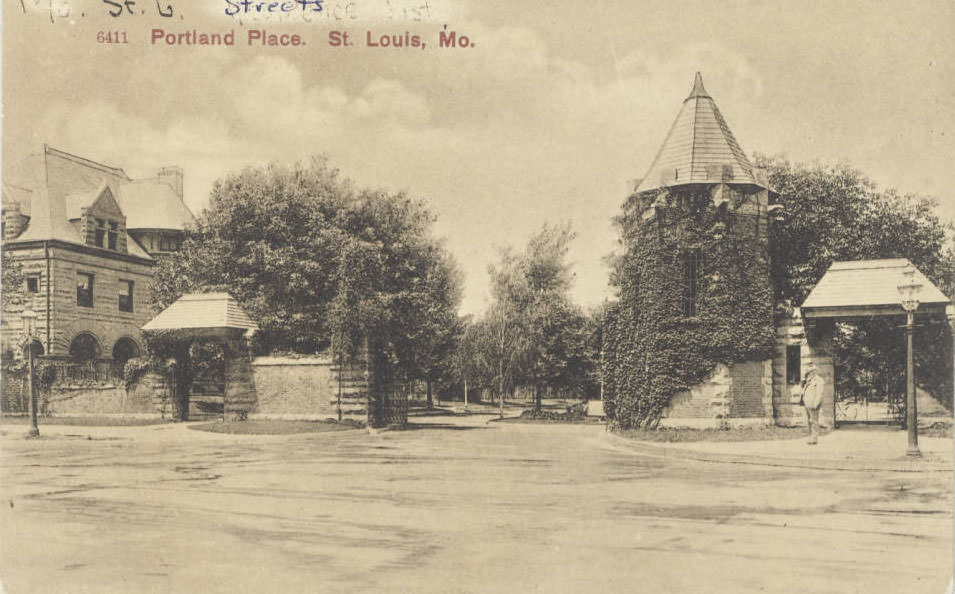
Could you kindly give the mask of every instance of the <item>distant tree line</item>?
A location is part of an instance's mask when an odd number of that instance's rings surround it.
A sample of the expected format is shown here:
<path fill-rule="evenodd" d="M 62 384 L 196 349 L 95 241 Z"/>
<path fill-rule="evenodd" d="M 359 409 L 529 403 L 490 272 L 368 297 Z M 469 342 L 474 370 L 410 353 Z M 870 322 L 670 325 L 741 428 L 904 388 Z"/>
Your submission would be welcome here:
<path fill-rule="evenodd" d="M 540 410 L 544 397 L 594 397 L 599 393 L 597 367 L 599 352 L 599 328 L 595 316 L 587 314 L 569 298 L 573 277 L 567 257 L 569 246 L 575 235 L 569 225 L 555 226 L 546 225 L 528 241 L 524 251 L 516 252 L 510 248 L 503 249 L 497 261 L 489 266 L 492 302 L 482 314 L 466 326 L 456 355 L 455 368 L 459 381 L 467 380 L 476 393 L 483 391 L 499 401 L 521 389 L 532 391 L 536 410 Z"/>

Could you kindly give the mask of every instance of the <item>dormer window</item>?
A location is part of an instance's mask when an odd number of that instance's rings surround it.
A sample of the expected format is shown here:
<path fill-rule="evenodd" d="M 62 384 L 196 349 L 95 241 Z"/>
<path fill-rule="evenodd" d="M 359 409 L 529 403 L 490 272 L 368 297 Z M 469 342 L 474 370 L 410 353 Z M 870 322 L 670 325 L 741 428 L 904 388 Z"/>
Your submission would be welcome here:
<path fill-rule="evenodd" d="M 117 250 L 118 230 L 118 223 L 113 221 L 109 221 L 109 227 L 107 237 L 108 249 L 113 250 Z"/>
<path fill-rule="evenodd" d="M 119 241 L 120 225 L 117 221 L 101 218 L 96 218 L 95 221 L 93 240 L 95 246 L 115 251 L 119 249 L 120 242 Z"/>
<path fill-rule="evenodd" d="M 106 220 L 98 218 L 94 221 L 96 221 L 95 235 L 95 245 L 102 248 L 105 247 L 106 233 Z"/>

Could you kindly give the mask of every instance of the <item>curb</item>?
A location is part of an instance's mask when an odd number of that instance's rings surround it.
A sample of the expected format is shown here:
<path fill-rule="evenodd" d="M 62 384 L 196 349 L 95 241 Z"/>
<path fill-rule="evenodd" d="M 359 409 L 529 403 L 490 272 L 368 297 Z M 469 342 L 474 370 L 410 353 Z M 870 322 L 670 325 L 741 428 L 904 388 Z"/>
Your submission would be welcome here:
<path fill-rule="evenodd" d="M 633 440 L 608 432 L 606 437 L 618 446 L 624 446 L 641 454 L 659 457 L 710 463 L 735 464 L 800 469 L 860 472 L 899 472 L 906 473 L 929 472 L 953 472 L 952 466 L 946 463 L 926 459 L 916 460 L 905 459 L 895 460 L 884 460 L 880 463 L 871 461 L 859 460 L 857 465 L 845 460 L 830 460 L 822 459 L 811 461 L 790 458 L 755 455 L 723 454 L 702 452 L 690 449 L 670 447 Z M 760 443 L 755 441 L 746 443 Z"/>

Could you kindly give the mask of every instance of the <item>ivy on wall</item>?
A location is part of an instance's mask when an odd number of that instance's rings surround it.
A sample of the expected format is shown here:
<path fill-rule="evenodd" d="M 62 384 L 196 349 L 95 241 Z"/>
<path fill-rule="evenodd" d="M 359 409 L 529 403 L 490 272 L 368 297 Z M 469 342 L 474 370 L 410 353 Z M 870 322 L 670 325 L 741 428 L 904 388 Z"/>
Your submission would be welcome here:
<path fill-rule="evenodd" d="M 609 420 L 620 428 L 655 428 L 672 396 L 705 380 L 717 365 L 771 358 L 774 345 L 773 299 L 768 260 L 765 219 L 739 208 L 745 204 L 753 207 L 754 196 L 732 191 L 725 203 L 715 206 L 709 190 L 697 192 L 662 192 L 657 195 L 631 196 L 617 220 L 625 253 L 616 260 L 613 281 L 619 292 L 619 300 L 608 313 L 604 347 L 605 410 Z M 699 250 L 692 281 L 687 277 L 687 253 Z M 687 308 L 688 285 L 691 281 L 696 291 L 691 291 L 692 306 Z"/>

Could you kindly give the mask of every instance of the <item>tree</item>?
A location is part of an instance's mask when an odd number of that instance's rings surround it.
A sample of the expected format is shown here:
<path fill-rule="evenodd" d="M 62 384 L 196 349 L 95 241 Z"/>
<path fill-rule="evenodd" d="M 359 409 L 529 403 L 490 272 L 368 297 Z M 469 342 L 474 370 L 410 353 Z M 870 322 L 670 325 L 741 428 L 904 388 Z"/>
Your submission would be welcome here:
<path fill-rule="evenodd" d="M 862 173 L 842 163 L 835 165 L 796 165 L 781 157 L 757 157 L 757 165 L 767 169 L 771 185 L 779 192 L 778 202 L 783 206 L 784 218 L 771 227 L 772 271 L 777 297 L 799 305 L 834 260 L 907 258 L 950 297 L 955 293 L 952 276 L 953 254 L 944 250 L 946 229 L 935 213 L 935 201 L 927 197 L 880 189 Z M 904 339 L 897 320 L 890 318 L 875 318 L 859 322 L 853 326 L 840 325 L 835 336 L 837 364 L 848 373 L 837 374 L 837 392 L 859 396 L 875 394 L 900 396 L 904 391 Z M 916 361 L 918 382 L 936 395 L 951 395 L 952 340 L 944 320 L 926 321 L 917 335 Z"/>
<path fill-rule="evenodd" d="M 491 351 L 488 327 L 483 321 L 475 321 L 468 317 L 461 320 L 462 330 L 453 355 L 452 362 L 453 367 L 452 371 L 455 378 L 462 386 L 467 386 L 470 391 L 480 391 L 493 388 L 494 368 L 489 358 Z"/>
<path fill-rule="evenodd" d="M 604 339 L 610 305 L 607 301 L 587 311 L 582 329 L 582 348 L 580 376 L 584 393 L 591 397 L 597 393 L 603 400 L 604 378 Z"/>
<path fill-rule="evenodd" d="M 482 332 L 488 351 L 487 357 L 494 371 L 496 392 L 498 396 L 502 416 L 505 394 L 513 391 L 524 374 L 531 346 L 528 336 L 527 318 L 523 314 L 529 302 L 529 290 L 526 277 L 522 268 L 523 261 L 509 250 L 502 250 L 500 263 L 489 267 L 494 301 L 485 313 Z"/>
<path fill-rule="evenodd" d="M 544 226 L 540 232 L 531 238 L 523 255 L 523 270 L 529 292 L 522 314 L 526 319 L 530 348 L 528 354 L 528 374 L 535 391 L 535 410 L 540 411 L 542 403 L 542 395 L 545 390 L 573 380 L 573 376 L 568 374 L 573 360 L 579 360 L 583 343 L 580 335 L 584 319 L 580 310 L 572 304 L 569 295 L 573 277 L 566 259 L 570 243 L 576 237 L 569 224 L 562 226 Z"/>
<path fill-rule="evenodd" d="M 356 357 L 369 346 L 382 350 L 374 355 L 376 361 L 409 378 L 421 373 L 433 378 L 441 363 L 442 340 L 440 336 L 460 298 L 459 278 L 450 255 L 432 236 L 433 217 L 421 202 L 405 195 L 359 189 L 318 157 L 306 165 L 274 165 L 247 169 L 217 182 L 195 229 L 188 233 L 180 252 L 159 263 L 150 289 L 154 308 L 162 309 L 186 291 L 228 290 L 260 325 L 254 347 L 258 352 L 279 351 L 314 353 L 329 350 L 341 361 Z M 420 363 L 419 348 L 428 343 L 435 355 Z"/>
<path fill-rule="evenodd" d="M 435 247 L 428 256 L 425 274 L 421 282 L 416 284 L 414 294 L 410 295 L 404 310 L 407 316 L 406 326 L 409 330 L 404 339 L 409 365 L 409 377 L 425 382 L 427 405 L 429 409 L 433 407 L 433 389 L 436 382 L 445 384 L 453 380 L 453 356 L 464 327 L 457 313 L 460 304 L 462 280 L 461 274 L 450 254 Z"/>
<path fill-rule="evenodd" d="M 492 289 L 493 302 L 484 315 L 465 335 L 466 347 L 481 364 L 473 366 L 472 372 L 490 372 L 493 377 L 493 388 L 500 397 L 520 386 L 532 386 L 535 392 L 535 408 L 540 411 L 543 394 L 548 390 L 569 392 L 581 390 L 592 363 L 586 356 L 584 331 L 585 319 L 579 307 L 572 303 L 568 294 L 574 277 L 566 260 L 570 242 L 576 237 L 569 225 L 545 226 L 530 239 L 524 251 L 517 253 L 509 249 L 502 250 L 499 261 L 489 267 Z"/>

